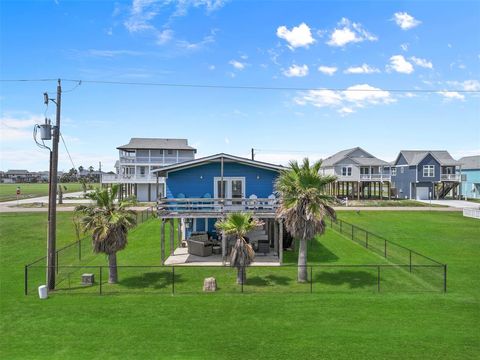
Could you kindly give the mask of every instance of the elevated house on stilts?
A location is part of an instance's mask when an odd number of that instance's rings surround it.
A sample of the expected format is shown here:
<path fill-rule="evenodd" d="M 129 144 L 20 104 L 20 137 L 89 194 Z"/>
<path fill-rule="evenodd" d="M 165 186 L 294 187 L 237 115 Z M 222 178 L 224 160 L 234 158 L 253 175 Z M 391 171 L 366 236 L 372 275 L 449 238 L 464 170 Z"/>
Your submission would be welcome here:
<path fill-rule="evenodd" d="M 222 153 L 167 166 L 151 171 L 157 179 L 164 179 L 165 189 L 164 197 L 159 198 L 157 205 L 158 216 L 161 221 L 160 239 L 162 264 L 169 265 L 184 264 L 225 265 L 229 262 L 228 256 L 235 239 L 218 232 L 215 227 L 217 220 L 223 218 L 230 212 L 246 211 L 263 221 L 264 225 L 246 235 L 256 254 L 254 265 L 280 265 L 282 261 L 283 246 L 286 235 L 281 219 L 275 218 L 278 205 L 274 192 L 274 183 L 280 172 L 285 168 L 281 166 Z M 165 252 L 167 240 L 171 248 L 167 258 Z M 169 234 L 165 233 L 167 222 L 169 226 Z"/>

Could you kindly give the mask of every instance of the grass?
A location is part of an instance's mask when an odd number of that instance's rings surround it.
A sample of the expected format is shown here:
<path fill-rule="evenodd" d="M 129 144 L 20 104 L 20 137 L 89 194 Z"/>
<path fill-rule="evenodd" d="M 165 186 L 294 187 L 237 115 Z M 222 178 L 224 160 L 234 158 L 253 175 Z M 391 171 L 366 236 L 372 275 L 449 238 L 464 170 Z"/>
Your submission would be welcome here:
<path fill-rule="evenodd" d="M 114 359 L 118 358 L 199 359 L 276 359 L 280 358 L 367 359 L 474 359 L 479 357 L 480 330 L 479 325 L 480 274 L 478 238 L 480 224 L 479 220 L 464 218 L 458 212 L 373 212 L 341 212 L 341 217 L 449 264 L 449 290 L 448 294 L 432 293 L 376 293 L 372 291 L 345 291 L 310 294 L 299 293 L 287 294 L 266 293 L 256 294 L 162 295 L 160 291 L 140 295 L 141 289 L 133 288 L 133 293 L 101 296 L 94 294 L 56 294 L 46 301 L 40 301 L 34 296 L 23 296 L 23 266 L 27 261 L 44 255 L 46 222 L 46 215 L 38 213 L 9 213 L 0 215 L 1 305 L 0 357 L 7 359 Z M 381 261 L 376 255 L 361 250 L 358 246 L 332 232 L 310 247 L 309 261 L 324 263 L 360 262 Z M 159 226 L 157 220 L 151 220 L 131 232 L 128 248 L 119 254 L 119 264 L 137 262 L 159 264 L 158 242 Z M 70 213 L 58 213 L 58 240 L 60 245 L 70 242 L 73 236 L 73 227 Z M 138 286 L 138 281 L 147 281 L 141 285 L 162 286 L 162 281 L 154 274 L 130 282 L 130 286 Z M 355 285 L 342 283 L 351 277 L 325 276 L 330 286 L 350 287 Z M 295 262 L 294 253 L 285 252 L 285 261 Z M 100 256 L 90 261 L 107 264 L 105 258 Z M 121 281 L 136 276 L 120 272 Z M 362 285 L 370 280 L 361 279 L 356 281 Z M 248 269 L 249 280 L 256 276 Z M 275 282 L 286 281 L 281 279 L 270 279 Z"/>
<path fill-rule="evenodd" d="M 478 203 L 480 203 L 480 199 L 478 198 L 467 198 L 467 201 Z"/>
<path fill-rule="evenodd" d="M 20 194 L 19 199 L 24 199 L 43 196 L 48 196 L 48 183 L 23 183 L 5 184 L 1 183 L 0 186 L 0 202 L 16 200 L 17 199 L 16 194 L 17 187 L 20 187 L 21 191 L 21 196 Z M 64 183 L 60 185 L 67 187 L 64 193 L 84 191 L 80 183 Z"/>

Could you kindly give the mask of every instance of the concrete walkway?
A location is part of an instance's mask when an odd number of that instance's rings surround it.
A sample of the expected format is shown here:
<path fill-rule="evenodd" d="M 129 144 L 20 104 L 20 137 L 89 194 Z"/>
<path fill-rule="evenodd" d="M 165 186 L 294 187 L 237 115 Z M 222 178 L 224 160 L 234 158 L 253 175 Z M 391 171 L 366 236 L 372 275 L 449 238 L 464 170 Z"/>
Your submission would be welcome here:
<path fill-rule="evenodd" d="M 402 206 L 396 207 L 355 207 L 333 207 L 337 211 L 441 211 L 446 212 L 453 211 L 462 211 L 462 208 L 446 207 L 405 207 L 407 206 L 401 207 Z"/>
<path fill-rule="evenodd" d="M 419 201 L 426 204 L 438 205 L 447 206 L 459 209 L 467 208 L 480 209 L 480 204 L 478 203 L 461 200 L 417 200 Z"/>

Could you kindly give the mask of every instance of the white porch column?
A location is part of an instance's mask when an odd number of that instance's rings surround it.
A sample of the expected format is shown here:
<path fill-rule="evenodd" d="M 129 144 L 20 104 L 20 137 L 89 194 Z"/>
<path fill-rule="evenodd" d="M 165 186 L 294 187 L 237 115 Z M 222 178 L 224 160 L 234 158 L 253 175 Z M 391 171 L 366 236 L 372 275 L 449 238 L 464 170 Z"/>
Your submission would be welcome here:
<path fill-rule="evenodd" d="M 280 219 L 279 222 L 279 261 L 281 265 L 283 262 L 283 219 Z"/>
<path fill-rule="evenodd" d="M 269 240 L 271 236 L 272 237 L 273 237 L 274 250 L 275 254 L 278 254 L 279 248 L 279 246 L 278 241 L 275 241 L 274 232 L 271 231 L 271 221 L 269 218 L 267 221 L 268 226 L 268 230 Z"/>
<path fill-rule="evenodd" d="M 174 251 L 175 247 L 174 242 L 174 219 L 172 218 L 169 223 L 170 231 L 170 256 L 174 255 Z"/>
<path fill-rule="evenodd" d="M 164 265 L 165 259 L 165 223 L 166 219 L 162 219 L 164 218 L 160 219 L 161 223 L 160 236 L 160 241 L 161 259 L 161 264 Z"/>
<path fill-rule="evenodd" d="M 279 249 L 278 232 L 278 222 L 275 218 L 273 221 L 273 233 L 274 243 L 276 246 L 277 252 L 277 254 L 280 258 Z"/>
<path fill-rule="evenodd" d="M 227 243 L 226 234 L 223 230 L 222 233 L 222 260 L 225 265 L 226 259 L 226 255 L 227 249 L 226 247 Z"/>

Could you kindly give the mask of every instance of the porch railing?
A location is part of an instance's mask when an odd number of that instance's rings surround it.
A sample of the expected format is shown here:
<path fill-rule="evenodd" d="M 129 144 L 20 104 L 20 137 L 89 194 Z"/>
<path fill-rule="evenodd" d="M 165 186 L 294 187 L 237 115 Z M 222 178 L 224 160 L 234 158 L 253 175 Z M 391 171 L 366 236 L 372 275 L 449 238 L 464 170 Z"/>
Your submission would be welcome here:
<path fill-rule="evenodd" d="M 246 211 L 270 213 L 274 213 L 278 207 L 278 203 L 277 199 L 263 198 L 257 198 L 253 199 L 249 198 L 162 198 L 157 201 L 157 209 L 159 214 L 163 214 L 172 212 L 183 213 L 217 213 L 241 211 Z"/>
<path fill-rule="evenodd" d="M 360 177 L 361 180 L 383 181 L 390 181 L 391 179 L 391 175 L 389 174 L 361 174 Z"/>
<path fill-rule="evenodd" d="M 441 174 L 440 176 L 440 180 L 443 181 L 460 181 L 460 174 Z"/>

